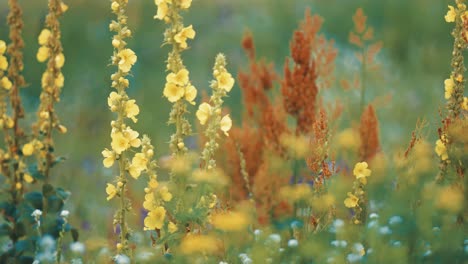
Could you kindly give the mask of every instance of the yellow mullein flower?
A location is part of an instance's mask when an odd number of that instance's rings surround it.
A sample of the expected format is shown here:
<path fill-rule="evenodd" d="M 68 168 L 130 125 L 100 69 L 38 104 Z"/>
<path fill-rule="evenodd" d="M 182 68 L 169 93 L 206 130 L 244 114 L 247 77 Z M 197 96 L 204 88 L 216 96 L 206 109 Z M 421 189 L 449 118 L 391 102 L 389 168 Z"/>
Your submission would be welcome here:
<path fill-rule="evenodd" d="M 180 6 L 182 9 L 186 9 L 190 8 L 192 1 L 193 0 L 180 0 Z"/>
<path fill-rule="evenodd" d="M 451 78 L 444 80 L 445 92 L 445 99 L 450 99 L 453 92 L 453 87 L 454 89 L 455 84 L 452 78 Z"/>
<path fill-rule="evenodd" d="M 222 131 L 223 131 L 226 136 L 228 136 L 228 131 L 231 129 L 232 125 L 232 121 L 229 115 L 225 115 L 221 120 L 220 123 L 220 127 Z"/>
<path fill-rule="evenodd" d="M 205 125 L 207 121 L 211 115 L 212 109 L 211 110 L 211 105 L 205 102 L 205 103 L 200 104 L 199 108 L 196 113 L 196 115 L 201 125 Z"/>
<path fill-rule="evenodd" d="M 49 48 L 45 46 L 41 46 L 38 50 L 36 57 L 39 62 L 43 62 L 47 60 L 49 56 Z"/>
<path fill-rule="evenodd" d="M 171 233 L 175 233 L 178 229 L 177 225 L 172 222 L 169 222 L 168 227 L 168 231 Z"/>
<path fill-rule="evenodd" d="M 372 170 L 368 169 L 368 165 L 367 162 L 357 162 L 353 170 L 353 173 L 356 178 L 357 179 L 358 179 L 364 184 L 368 183 L 367 182 L 366 177 L 368 177 L 371 175 L 371 171 Z"/>
<path fill-rule="evenodd" d="M 34 147 L 32 143 L 28 143 L 24 145 L 22 149 L 22 152 L 24 156 L 30 156 L 32 155 L 34 151 Z"/>
<path fill-rule="evenodd" d="M 164 221 L 166 213 L 166 210 L 162 207 L 160 206 L 154 209 L 155 210 L 150 211 L 144 220 L 144 229 L 147 230 L 152 230 L 161 229 L 163 226 Z"/>
<path fill-rule="evenodd" d="M 195 103 L 194 101 L 197 95 L 197 91 L 195 87 L 192 85 L 185 87 L 185 100 L 187 100 L 190 104 L 195 105 Z"/>
<path fill-rule="evenodd" d="M 358 204 L 359 198 L 352 194 L 352 193 L 349 192 L 347 193 L 348 197 L 344 201 L 345 206 L 349 208 L 353 208 L 357 206 Z"/>
<path fill-rule="evenodd" d="M 122 132 L 116 132 L 111 134 L 112 141 L 111 144 L 112 149 L 118 154 L 120 154 L 124 151 L 129 147 L 129 141 L 127 137 L 126 138 Z"/>
<path fill-rule="evenodd" d="M 30 175 L 31 174 L 25 173 L 23 176 L 24 181 L 27 183 L 32 183 L 34 180 L 34 178 Z"/>
<path fill-rule="evenodd" d="M 196 34 L 194 30 L 193 29 L 192 25 L 189 26 L 184 28 L 178 33 L 174 36 L 174 38 L 175 42 L 179 44 L 180 48 L 185 49 L 187 48 L 187 45 L 186 40 L 189 39 L 194 39 L 194 38 Z"/>
<path fill-rule="evenodd" d="M 115 12 L 118 11 L 118 10 L 120 7 L 119 3 L 118 3 L 114 1 L 113 1 L 111 5 L 111 9 Z"/>
<path fill-rule="evenodd" d="M 1 40 L 0 41 L 0 55 L 3 55 L 5 52 L 7 47 L 5 41 Z"/>
<path fill-rule="evenodd" d="M 163 20 L 165 19 L 168 13 L 169 9 L 168 4 L 166 0 L 155 0 L 155 4 L 157 5 L 157 13 L 154 17 L 154 19 L 158 19 Z"/>
<path fill-rule="evenodd" d="M 172 194 L 171 194 L 166 186 L 164 186 L 160 188 L 159 193 L 161 197 L 164 200 L 162 201 L 168 202 L 172 200 Z"/>
<path fill-rule="evenodd" d="M 112 184 L 108 183 L 106 188 L 107 198 L 108 201 L 115 197 L 117 194 L 117 188 Z"/>
<path fill-rule="evenodd" d="M 65 58 L 63 53 L 58 54 L 55 58 L 55 66 L 60 69 L 61 68 L 62 68 L 65 62 Z"/>
<path fill-rule="evenodd" d="M 443 143 L 440 139 L 436 141 L 436 144 L 435 151 L 440 158 L 445 161 L 446 159 L 447 161 L 448 157 L 447 149 L 444 143 Z"/>
<path fill-rule="evenodd" d="M 5 76 L 0 80 L 0 84 L 4 89 L 9 90 L 11 89 L 12 85 L 11 81 Z"/>
<path fill-rule="evenodd" d="M 104 167 L 109 168 L 114 164 L 115 160 L 116 157 L 114 152 L 105 148 L 102 152 L 102 154 L 104 158 L 103 163 Z"/>
<path fill-rule="evenodd" d="M 245 230 L 248 226 L 250 222 L 249 217 L 246 213 L 242 212 L 231 212 L 227 213 L 223 213 L 217 214 L 212 215 L 211 220 L 211 222 L 215 228 L 220 230 L 227 231 L 238 231 Z"/>
<path fill-rule="evenodd" d="M 180 86 L 184 86 L 188 83 L 189 79 L 189 71 L 185 69 L 181 69 L 175 74 L 176 73 L 171 73 L 167 75 L 166 80 L 167 82 L 172 83 L 173 83 Z"/>
<path fill-rule="evenodd" d="M 39 35 L 38 38 L 38 43 L 41 45 L 46 45 L 46 44 L 48 41 L 51 35 L 51 31 L 48 29 L 43 29 Z"/>
<path fill-rule="evenodd" d="M 211 254 L 218 250 L 218 242 L 214 236 L 202 235 L 194 235 L 190 234 L 184 237 L 180 245 L 181 253 L 188 255 L 196 253 L 201 253 L 210 255 Z"/>
<path fill-rule="evenodd" d="M 156 179 L 151 179 L 148 184 L 148 185 L 152 190 L 156 189 L 159 185 L 159 184 Z"/>
<path fill-rule="evenodd" d="M 112 112 L 116 112 L 118 109 L 118 107 L 117 107 L 122 97 L 121 95 L 120 95 L 116 92 L 112 92 L 109 94 L 108 101 L 108 105 L 110 109 Z"/>
<path fill-rule="evenodd" d="M 146 194 L 145 195 L 145 199 L 143 205 L 144 209 L 151 211 L 155 209 L 156 207 L 154 203 L 154 194 L 152 193 L 148 193 Z"/>
<path fill-rule="evenodd" d="M 60 4 L 62 12 L 66 12 L 68 9 L 68 5 L 64 4 L 66 3 L 61 2 Z"/>
<path fill-rule="evenodd" d="M 116 55 L 120 58 L 118 65 L 119 69 L 125 73 L 128 73 L 133 65 L 135 64 L 137 60 L 137 56 L 135 54 L 133 50 L 129 49 L 125 49 L 121 51 Z"/>
<path fill-rule="evenodd" d="M 466 111 L 468 111 L 468 97 L 464 97 L 462 105 L 462 108 Z"/>
<path fill-rule="evenodd" d="M 141 172 L 147 169 L 147 166 L 148 160 L 144 154 L 142 153 L 136 153 L 132 160 L 132 162 L 129 168 L 129 172 L 132 177 L 136 179 L 140 176 Z"/>
<path fill-rule="evenodd" d="M 62 88 L 64 85 L 64 77 L 63 73 L 60 72 L 58 76 L 55 80 L 55 84 L 58 88 Z"/>
<path fill-rule="evenodd" d="M 0 70 L 4 70 L 3 71 L 7 70 L 8 66 L 8 62 L 5 56 L 1 55 L 0 56 Z"/>
<path fill-rule="evenodd" d="M 445 16 L 445 18 L 444 16 L 446 22 L 450 23 L 451 22 L 455 22 L 456 15 L 456 11 L 455 11 L 454 7 L 449 5 L 449 7 L 448 5 L 449 10 Z"/>
<path fill-rule="evenodd" d="M 168 100 L 168 101 L 173 103 L 177 101 L 183 97 L 185 93 L 185 92 L 184 88 L 173 83 L 166 83 L 163 93 L 163 94 Z"/>
<path fill-rule="evenodd" d="M 222 73 L 217 76 L 216 76 L 218 87 L 227 91 L 228 93 L 231 90 L 234 84 L 234 79 L 230 73 L 226 72 L 222 72 Z"/>
<path fill-rule="evenodd" d="M 125 104 L 125 111 L 126 117 L 127 117 L 133 120 L 133 122 L 136 122 L 138 120 L 135 118 L 139 113 L 139 108 L 135 100 L 131 99 L 133 100 L 128 100 Z"/>

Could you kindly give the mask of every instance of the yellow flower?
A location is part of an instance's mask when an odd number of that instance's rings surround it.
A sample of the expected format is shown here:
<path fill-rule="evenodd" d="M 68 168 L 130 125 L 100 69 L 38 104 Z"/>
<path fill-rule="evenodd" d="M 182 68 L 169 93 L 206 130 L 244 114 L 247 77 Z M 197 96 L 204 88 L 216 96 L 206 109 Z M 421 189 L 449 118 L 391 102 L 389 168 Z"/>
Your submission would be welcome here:
<path fill-rule="evenodd" d="M 46 45 L 46 44 L 48 41 L 51 35 L 51 31 L 48 29 L 43 29 L 39 35 L 38 38 L 38 42 L 41 46 Z"/>
<path fill-rule="evenodd" d="M 138 105 L 137 105 L 135 100 L 128 100 L 125 104 L 125 111 L 126 117 L 130 118 L 134 121 L 132 122 L 136 122 L 138 120 L 135 118 L 139 113 L 139 109 Z"/>
<path fill-rule="evenodd" d="M 145 199 L 143 204 L 143 208 L 149 211 L 151 211 L 155 209 L 156 207 L 154 203 L 154 197 L 153 193 L 149 193 L 145 194 Z"/>
<path fill-rule="evenodd" d="M 178 229 L 177 224 L 176 226 L 173 222 L 169 222 L 168 227 L 168 231 L 171 233 L 173 233 L 177 231 Z"/>
<path fill-rule="evenodd" d="M 160 188 L 159 193 L 161 197 L 164 200 L 162 201 L 168 202 L 172 200 L 172 194 L 171 194 L 166 186 L 164 186 Z"/>
<path fill-rule="evenodd" d="M 60 4 L 62 12 L 66 12 L 68 9 L 68 5 L 64 4 L 66 3 L 61 2 Z"/>
<path fill-rule="evenodd" d="M 183 9 L 187 9 L 191 6 L 192 0 L 180 0 L 180 7 Z"/>
<path fill-rule="evenodd" d="M 108 101 L 108 106 L 109 106 L 111 111 L 114 112 L 118 110 L 118 108 L 117 107 L 122 97 L 121 95 L 120 95 L 116 92 L 112 92 L 109 94 Z"/>
<path fill-rule="evenodd" d="M 455 22 L 456 15 L 456 11 L 455 11 L 454 7 L 449 5 L 449 7 L 448 5 L 449 10 L 445 16 L 445 21 L 448 22 Z"/>
<path fill-rule="evenodd" d="M 158 19 L 162 20 L 166 18 L 169 9 L 166 0 L 155 0 L 155 5 L 156 3 L 158 10 L 157 8 L 157 13 L 154 17 L 154 19 Z"/>
<path fill-rule="evenodd" d="M 12 85 L 11 81 L 5 76 L 0 80 L 0 84 L 4 89 L 9 90 L 11 89 Z"/>
<path fill-rule="evenodd" d="M 5 42 L 2 40 L 0 40 L 0 55 L 3 55 L 5 52 L 7 47 Z"/>
<path fill-rule="evenodd" d="M 190 104 L 195 105 L 194 99 L 195 99 L 197 95 L 197 91 L 195 87 L 192 85 L 190 85 L 185 88 L 185 100 L 187 100 Z"/>
<path fill-rule="evenodd" d="M 24 181 L 27 183 L 32 183 L 34 180 L 34 178 L 30 175 L 31 174 L 25 173 L 23 176 Z"/>
<path fill-rule="evenodd" d="M 106 188 L 107 198 L 108 201 L 115 197 L 117 194 L 117 188 L 112 184 L 108 183 Z"/>
<path fill-rule="evenodd" d="M 195 32 L 193 29 L 192 25 L 189 26 L 184 28 L 178 33 L 174 36 L 174 41 L 180 45 L 180 48 L 185 49 L 187 48 L 187 44 L 186 42 L 187 38 L 190 39 L 194 39 L 196 33 Z"/>
<path fill-rule="evenodd" d="M 47 60 L 49 56 L 49 48 L 45 46 L 41 46 L 38 50 L 36 57 L 39 62 L 43 62 Z"/>
<path fill-rule="evenodd" d="M 137 59 L 137 57 L 134 52 L 130 49 L 125 49 L 121 51 L 116 55 L 120 58 L 118 65 L 119 69 L 125 73 L 129 72 L 132 66 L 136 63 Z"/>
<path fill-rule="evenodd" d="M 22 149 L 22 152 L 24 156 L 30 156 L 32 155 L 34 151 L 34 147 L 32 143 L 28 143 L 24 145 Z"/>
<path fill-rule="evenodd" d="M 227 213 L 223 213 L 217 214 L 212 215 L 211 220 L 211 222 L 215 228 L 225 231 L 239 231 L 244 230 L 248 227 L 249 223 L 250 222 L 249 217 L 246 213 L 242 212 L 231 212 Z"/>
<path fill-rule="evenodd" d="M 353 173 L 357 180 L 358 178 L 364 185 L 367 182 L 366 177 L 368 177 L 371 175 L 371 171 L 372 170 L 368 169 L 368 165 L 367 162 L 358 162 L 360 163 L 356 163 L 355 168 L 354 166 Z"/>
<path fill-rule="evenodd" d="M 148 184 L 149 187 L 154 190 L 155 189 L 159 186 L 159 184 L 156 179 L 155 180 L 154 178 L 150 180 Z"/>
<path fill-rule="evenodd" d="M 445 161 L 446 159 L 447 161 L 448 157 L 447 149 L 444 143 L 443 143 L 440 139 L 436 141 L 436 144 L 435 151 L 440 158 Z"/>
<path fill-rule="evenodd" d="M 177 85 L 173 83 L 168 83 L 170 82 L 166 83 L 163 93 L 163 94 L 168 100 L 168 101 L 173 103 L 177 101 L 183 97 L 185 92 L 183 87 Z"/>
<path fill-rule="evenodd" d="M 65 62 L 65 58 L 63 53 L 58 54 L 55 58 L 55 65 L 57 69 L 58 67 L 58 69 L 62 68 Z"/>
<path fill-rule="evenodd" d="M 189 79 L 189 71 L 185 69 L 182 69 L 178 71 L 177 74 L 173 73 L 168 74 L 166 78 L 166 81 L 169 83 L 173 83 L 180 86 L 184 86 L 188 83 Z"/>
<path fill-rule="evenodd" d="M 218 243 L 215 237 L 206 235 L 194 235 L 190 234 L 184 237 L 180 245 L 181 253 L 188 255 L 196 253 L 203 253 L 209 255 L 215 253 L 218 249 Z"/>
<path fill-rule="evenodd" d="M 112 151 L 107 149 L 107 148 L 102 151 L 102 154 L 104 158 L 103 163 L 104 167 L 109 168 L 114 164 L 115 160 L 115 153 Z"/>
<path fill-rule="evenodd" d="M 129 128 L 128 128 L 122 132 L 118 132 L 112 131 L 111 136 L 112 140 L 111 145 L 112 149 L 118 154 L 120 154 L 124 151 L 131 147 L 138 147 L 142 144 L 141 143 L 140 139 L 138 139 L 139 133 Z"/>
<path fill-rule="evenodd" d="M 356 130 L 351 128 L 347 128 L 341 132 L 337 135 L 337 144 L 344 149 L 353 150 L 357 149 L 360 145 L 360 139 L 359 134 Z"/>
<path fill-rule="evenodd" d="M 132 177 L 136 179 L 140 176 L 141 172 L 147 169 L 147 166 L 148 160 L 144 154 L 142 153 L 136 153 L 132 160 L 132 162 L 129 168 L 129 172 Z"/>
<path fill-rule="evenodd" d="M 166 213 L 166 210 L 162 207 L 160 206 L 154 209 L 155 210 L 150 211 L 144 220 L 144 229 L 147 230 L 152 230 L 161 229 L 163 225 Z"/>
<path fill-rule="evenodd" d="M 449 99 L 451 96 L 453 92 L 453 89 L 455 84 L 452 78 L 451 78 L 444 80 L 445 90 L 445 99 Z"/>
<path fill-rule="evenodd" d="M 462 105 L 462 108 L 466 111 L 468 111 L 468 97 L 464 97 Z"/>
<path fill-rule="evenodd" d="M 232 121 L 229 115 L 225 115 L 221 120 L 220 123 L 220 127 L 222 131 L 223 131 L 226 136 L 229 136 L 228 133 L 232 126 Z"/>
<path fill-rule="evenodd" d="M 211 105 L 205 102 L 205 103 L 200 104 L 199 108 L 196 113 L 196 115 L 201 125 L 205 125 L 208 119 L 211 115 L 211 110 L 212 112 Z"/>
<path fill-rule="evenodd" d="M 435 203 L 437 207 L 443 209 L 456 213 L 463 209 L 463 205 L 466 198 L 465 197 L 463 193 L 463 191 L 458 188 L 455 188 L 451 186 L 447 186 L 442 188 L 436 192 L 436 199 Z"/>
<path fill-rule="evenodd" d="M 227 72 L 224 72 L 215 77 L 217 78 L 218 88 L 226 90 L 228 93 L 231 90 L 234 84 L 234 79 L 231 74 Z"/>
<path fill-rule="evenodd" d="M 8 62 L 6 57 L 2 55 L 0 55 L 0 70 L 1 70 L 5 71 L 8 67 Z"/>
<path fill-rule="evenodd" d="M 349 192 L 347 193 L 348 197 L 344 201 L 345 206 L 349 208 L 353 208 L 357 206 L 358 204 L 359 198 L 352 194 L 352 193 Z"/>

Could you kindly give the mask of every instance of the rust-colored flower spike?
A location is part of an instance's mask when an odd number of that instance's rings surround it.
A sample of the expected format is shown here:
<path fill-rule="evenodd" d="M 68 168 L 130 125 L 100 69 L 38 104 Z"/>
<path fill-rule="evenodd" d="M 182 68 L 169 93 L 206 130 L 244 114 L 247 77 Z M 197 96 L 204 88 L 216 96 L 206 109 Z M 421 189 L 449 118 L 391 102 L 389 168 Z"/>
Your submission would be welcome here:
<path fill-rule="evenodd" d="M 361 121 L 359 129 L 361 143 L 359 156 L 361 160 L 371 161 L 372 158 L 380 151 L 379 132 L 379 126 L 378 119 L 375 112 L 373 105 L 368 105 L 368 106 L 363 113 L 361 117 Z"/>
<path fill-rule="evenodd" d="M 66 128 L 60 122 L 57 114 L 54 108 L 55 104 L 60 101 L 60 97 L 61 91 L 64 85 L 64 77 L 61 70 L 65 62 L 61 40 L 60 24 L 59 19 L 65 11 L 66 7 L 61 0 L 49 0 L 48 6 L 49 12 L 45 21 L 45 27 L 38 37 L 38 41 L 41 46 L 38 51 L 37 58 L 39 62 L 43 62 L 47 61 L 47 67 L 42 76 L 42 91 L 40 97 L 40 103 L 37 114 L 39 120 L 33 125 L 36 139 L 40 141 L 42 147 L 37 149 L 39 160 L 39 170 L 45 175 L 45 182 L 48 182 L 50 169 L 54 162 L 54 153 L 53 155 L 54 144 L 52 136 L 53 129 L 57 129 L 59 132 L 66 133 Z"/>
<path fill-rule="evenodd" d="M 336 56 L 336 50 L 332 47 L 333 43 L 326 41 L 323 37 L 317 35 L 322 23 L 322 19 L 317 16 L 311 16 L 309 8 L 305 14 L 305 19 L 300 25 L 299 29 L 294 32 L 293 38 L 290 44 L 291 56 L 293 63 L 292 70 L 290 67 L 290 59 L 287 58 L 284 65 L 284 79 L 282 82 L 281 90 L 283 97 L 283 103 L 285 111 L 296 119 L 296 134 L 308 134 L 312 129 L 312 125 L 315 119 L 316 107 L 316 100 L 319 88 L 319 78 L 327 79 L 333 70 L 333 63 Z"/>

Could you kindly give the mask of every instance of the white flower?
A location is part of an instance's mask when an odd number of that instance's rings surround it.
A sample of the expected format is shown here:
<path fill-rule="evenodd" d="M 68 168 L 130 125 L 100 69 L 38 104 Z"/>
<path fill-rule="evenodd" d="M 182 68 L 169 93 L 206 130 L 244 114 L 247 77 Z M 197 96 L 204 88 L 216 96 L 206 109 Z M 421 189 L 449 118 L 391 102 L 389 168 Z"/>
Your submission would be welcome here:
<path fill-rule="evenodd" d="M 69 215 L 70 214 L 68 210 L 62 210 L 60 216 L 63 218 L 67 218 Z"/>
<path fill-rule="evenodd" d="M 288 246 L 291 247 L 297 247 L 298 245 L 298 240 L 294 239 L 290 239 L 288 242 Z"/>
<path fill-rule="evenodd" d="M 70 244 L 70 250 L 74 253 L 79 254 L 83 254 L 85 250 L 85 245 L 83 243 L 79 242 L 75 242 Z"/>
<path fill-rule="evenodd" d="M 392 216 L 389 220 L 389 224 L 391 225 L 398 224 L 403 222 L 403 220 L 401 216 Z"/>
<path fill-rule="evenodd" d="M 392 231 L 388 226 L 384 226 L 379 228 L 379 233 L 383 235 L 387 235 L 392 234 Z"/>
<path fill-rule="evenodd" d="M 130 259 L 129 257 L 125 255 L 119 254 L 114 257 L 114 260 L 116 264 L 130 264 Z"/>
<path fill-rule="evenodd" d="M 42 215 L 42 211 L 38 209 L 35 209 L 31 215 L 32 216 L 36 219 L 37 219 Z"/>
<path fill-rule="evenodd" d="M 369 216 L 370 219 L 376 219 L 380 216 L 379 215 L 375 213 L 371 213 Z"/>
<path fill-rule="evenodd" d="M 270 236 L 269 234 L 268 240 L 270 240 L 274 242 L 279 243 L 281 240 L 281 236 L 278 234 L 271 234 Z"/>

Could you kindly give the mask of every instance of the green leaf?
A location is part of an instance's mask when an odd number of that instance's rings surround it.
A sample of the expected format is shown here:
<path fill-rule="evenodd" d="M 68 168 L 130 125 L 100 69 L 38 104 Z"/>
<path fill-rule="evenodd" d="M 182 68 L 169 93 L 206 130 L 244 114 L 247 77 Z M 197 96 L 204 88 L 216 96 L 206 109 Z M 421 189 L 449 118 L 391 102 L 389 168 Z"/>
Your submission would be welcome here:
<path fill-rule="evenodd" d="M 48 204 L 48 212 L 51 213 L 56 213 L 60 212 L 63 208 L 64 204 L 63 200 L 59 198 L 59 197 L 55 195 L 52 195 L 47 198 Z"/>
<path fill-rule="evenodd" d="M 69 198 L 71 194 L 70 192 L 63 189 L 64 188 L 57 187 L 56 190 L 56 195 L 61 198 L 61 199 L 65 201 Z"/>
<path fill-rule="evenodd" d="M 0 225 L 0 236 L 8 236 L 10 235 L 12 231 L 11 226 L 6 223 L 4 223 Z"/>
<path fill-rule="evenodd" d="M 25 200 L 30 203 L 33 208 L 42 210 L 43 206 L 43 197 L 42 193 L 35 191 L 34 192 L 30 192 L 25 194 L 24 197 Z"/>
<path fill-rule="evenodd" d="M 42 188 L 42 193 L 45 198 L 47 198 L 53 195 L 55 195 L 55 189 L 52 185 L 47 183 L 48 184 L 44 184 Z"/>
<path fill-rule="evenodd" d="M 17 252 L 24 252 L 29 250 L 33 250 L 33 248 L 34 248 L 31 240 L 25 239 L 26 240 L 22 240 L 18 241 L 15 245 L 15 248 Z"/>

